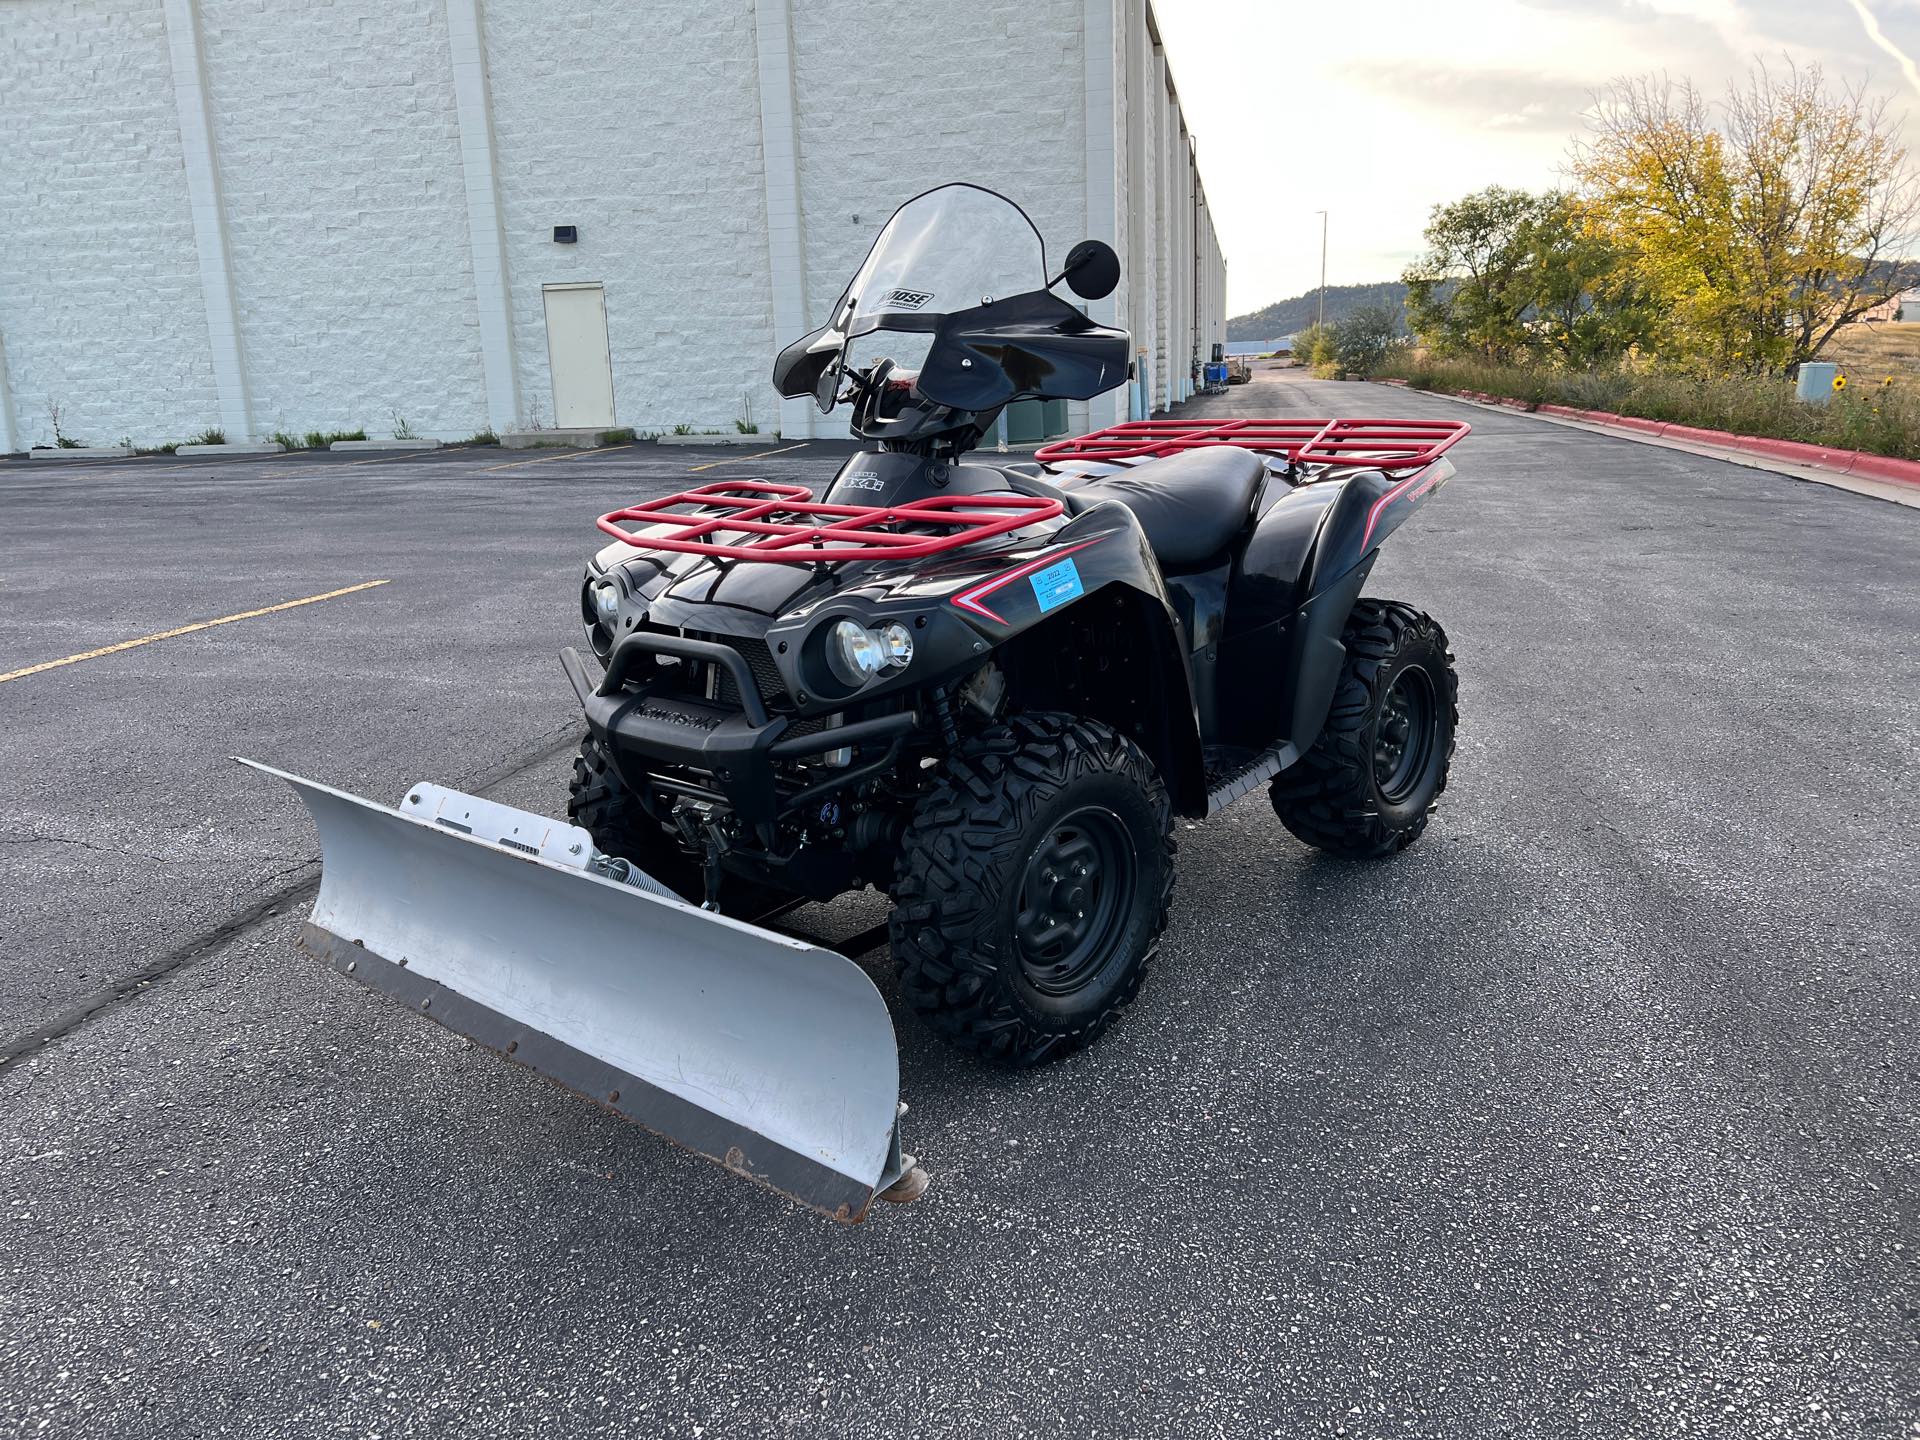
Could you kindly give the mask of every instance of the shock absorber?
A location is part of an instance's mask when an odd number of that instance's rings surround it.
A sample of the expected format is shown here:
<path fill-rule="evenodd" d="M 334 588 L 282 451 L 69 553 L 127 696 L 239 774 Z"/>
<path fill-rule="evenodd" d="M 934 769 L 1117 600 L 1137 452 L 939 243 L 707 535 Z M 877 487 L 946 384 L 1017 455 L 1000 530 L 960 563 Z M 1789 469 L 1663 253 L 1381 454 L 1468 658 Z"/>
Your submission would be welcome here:
<path fill-rule="evenodd" d="M 942 684 L 933 688 L 931 693 L 936 717 L 941 728 L 943 742 L 950 753 L 958 744 L 959 736 L 948 687 Z"/>

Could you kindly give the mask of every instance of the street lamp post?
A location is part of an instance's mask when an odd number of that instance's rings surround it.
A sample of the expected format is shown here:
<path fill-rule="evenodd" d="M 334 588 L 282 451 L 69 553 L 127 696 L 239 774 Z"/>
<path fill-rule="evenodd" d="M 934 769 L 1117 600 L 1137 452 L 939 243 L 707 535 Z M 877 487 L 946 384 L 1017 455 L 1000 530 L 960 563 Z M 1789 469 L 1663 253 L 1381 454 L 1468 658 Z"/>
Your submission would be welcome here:
<path fill-rule="evenodd" d="M 1323 222 L 1322 247 L 1322 257 L 1317 327 L 1324 327 L 1324 308 L 1326 293 L 1327 231 L 1328 213 L 1325 209 L 1315 212 L 1321 215 Z"/>

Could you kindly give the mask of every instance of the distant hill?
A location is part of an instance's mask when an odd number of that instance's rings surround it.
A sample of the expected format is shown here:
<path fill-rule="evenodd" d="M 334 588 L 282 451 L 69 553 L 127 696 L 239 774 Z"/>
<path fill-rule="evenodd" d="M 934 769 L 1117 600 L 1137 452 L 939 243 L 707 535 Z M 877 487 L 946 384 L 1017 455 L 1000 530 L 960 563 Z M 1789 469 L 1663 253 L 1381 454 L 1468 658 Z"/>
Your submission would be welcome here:
<path fill-rule="evenodd" d="M 1265 340 L 1292 334 L 1314 323 L 1319 313 L 1320 291 L 1316 289 L 1302 295 L 1275 302 L 1257 311 L 1228 319 L 1226 337 L 1230 340 Z M 1406 285 L 1396 282 L 1326 287 L 1325 314 L 1329 324 L 1353 311 L 1371 305 L 1382 305 L 1404 316 Z"/>

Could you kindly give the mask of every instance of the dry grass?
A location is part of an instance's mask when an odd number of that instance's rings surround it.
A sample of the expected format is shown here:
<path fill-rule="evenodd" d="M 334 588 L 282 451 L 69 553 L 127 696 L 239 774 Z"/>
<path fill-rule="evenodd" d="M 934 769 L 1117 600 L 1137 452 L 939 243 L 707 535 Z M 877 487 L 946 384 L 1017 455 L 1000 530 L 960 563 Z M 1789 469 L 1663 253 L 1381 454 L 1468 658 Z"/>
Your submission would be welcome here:
<path fill-rule="evenodd" d="M 1481 392 L 1520 400 L 1530 406 L 1552 403 L 1757 436 L 1795 440 L 1920 460 L 1920 384 L 1885 389 L 1856 370 L 1850 389 L 1821 407 L 1799 403 L 1785 378 L 1706 378 L 1613 371 L 1580 372 L 1485 365 L 1479 362 L 1438 360 L 1405 353 L 1393 358 L 1377 375 L 1405 378 L 1414 388 Z"/>
<path fill-rule="evenodd" d="M 1891 377 L 1897 386 L 1920 392 L 1920 324 L 1912 323 L 1852 324 L 1837 334 L 1818 358 L 1837 362 L 1853 383 L 1872 385 Z"/>

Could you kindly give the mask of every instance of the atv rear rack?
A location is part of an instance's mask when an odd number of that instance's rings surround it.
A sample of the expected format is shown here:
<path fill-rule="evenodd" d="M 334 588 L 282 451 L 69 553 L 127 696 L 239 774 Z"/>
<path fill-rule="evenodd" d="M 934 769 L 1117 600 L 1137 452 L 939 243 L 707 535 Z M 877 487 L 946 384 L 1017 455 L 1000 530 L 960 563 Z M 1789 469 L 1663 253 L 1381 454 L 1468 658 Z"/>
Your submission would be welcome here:
<path fill-rule="evenodd" d="M 1034 456 L 1042 464 L 1071 460 L 1117 462 L 1165 457 L 1182 451 L 1226 445 L 1283 457 L 1295 463 L 1401 470 L 1425 467 L 1471 431 L 1467 422 L 1447 420 L 1284 418 L 1231 418 L 1212 420 L 1145 420 L 1128 422 L 1043 446 Z"/>
<path fill-rule="evenodd" d="M 929 497 L 892 506 L 861 506 L 816 501 L 809 487 L 762 481 L 724 481 L 602 514 L 595 524 L 602 531 L 631 546 L 731 560 L 811 565 L 882 559 L 915 559 L 943 553 L 1059 516 L 1065 511 L 1060 501 L 1051 498 L 996 494 Z M 637 533 L 621 527 L 636 523 L 653 528 Z M 736 534 L 751 538 L 732 540 L 717 538 Z"/>

